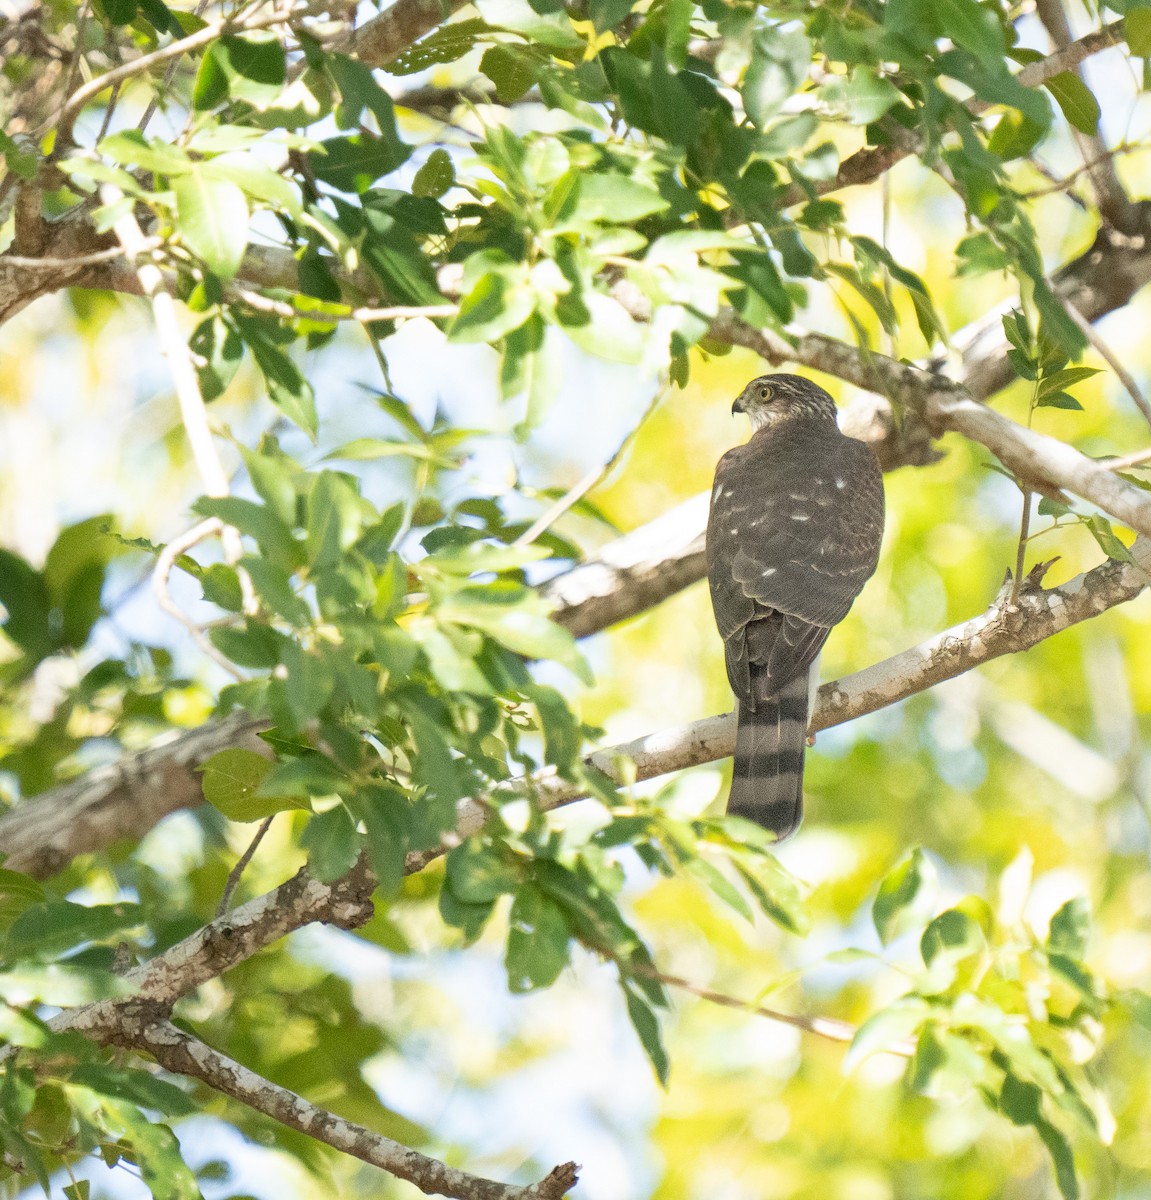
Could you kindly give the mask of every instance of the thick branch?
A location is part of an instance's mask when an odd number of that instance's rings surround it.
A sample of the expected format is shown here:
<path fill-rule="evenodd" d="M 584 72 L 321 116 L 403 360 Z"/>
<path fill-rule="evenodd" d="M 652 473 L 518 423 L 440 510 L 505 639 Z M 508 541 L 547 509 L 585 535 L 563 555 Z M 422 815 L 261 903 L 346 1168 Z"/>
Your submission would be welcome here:
<path fill-rule="evenodd" d="M 419 39 L 425 36 L 465 6 L 471 0 L 397 0 L 389 8 L 357 30 L 340 39 L 336 47 L 353 55 L 363 62 L 374 67 L 384 67 Z"/>
<path fill-rule="evenodd" d="M 255 735 L 267 725 L 241 713 L 169 738 L 111 764 L 87 771 L 84 775 L 17 806 L 0 818 L 0 851 L 7 855 L 5 866 L 42 879 L 55 874 L 80 854 L 95 853 L 123 839 L 137 840 L 168 813 L 203 803 L 200 778 L 195 768 L 220 749 L 242 747 L 271 754 L 268 746 Z"/>
<path fill-rule="evenodd" d="M 121 1010 L 114 1022 L 88 1033 L 101 1043 L 145 1052 L 169 1071 L 198 1080 L 293 1129 L 415 1185 L 421 1192 L 464 1200 L 558 1200 L 577 1183 L 577 1166 L 571 1162 L 555 1168 L 544 1180 L 530 1187 L 507 1185 L 462 1171 L 411 1149 L 387 1137 L 316 1106 L 296 1094 L 252 1072 L 166 1020 L 159 1020 L 145 1008 Z"/>
<path fill-rule="evenodd" d="M 713 335 L 754 350 L 771 363 L 794 362 L 817 369 L 866 389 L 881 392 L 897 404 L 921 417 L 935 433 L 956 431 L 990 449 L 1002 463 L 1023 480 L 1056 489 L 1065 489 L 1092 503 L 1140 533 L 1151 538 L 1151 496 L 1062 441 L 1021 426 L 969 397 L 963 387 L 928 371 L 875 352 L 863 352 L 849 344 L 818 334 L 803 334 L 792 343 L 770 330 L 755 330 L 730 313 L 713 325 Z"/>

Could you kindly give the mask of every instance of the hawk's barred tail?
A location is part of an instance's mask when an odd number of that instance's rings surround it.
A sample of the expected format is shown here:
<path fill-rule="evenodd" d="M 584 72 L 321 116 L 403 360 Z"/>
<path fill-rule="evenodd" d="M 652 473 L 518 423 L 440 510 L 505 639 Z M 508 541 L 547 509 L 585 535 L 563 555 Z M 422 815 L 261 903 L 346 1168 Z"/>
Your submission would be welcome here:
<path fill-rule="evenodd" d="M 809 709 L 809 680 L 805 672 L 784 686 L 779 693 L 758 701 L 755 711 L 743 702 L 739 707 L 737 739 L 733 775 L 727 810 L 729 814 L 746 818 L 776 833 L 781 840 L 793 833 L 801 822 L 803 791 L 802 784 Z"/>

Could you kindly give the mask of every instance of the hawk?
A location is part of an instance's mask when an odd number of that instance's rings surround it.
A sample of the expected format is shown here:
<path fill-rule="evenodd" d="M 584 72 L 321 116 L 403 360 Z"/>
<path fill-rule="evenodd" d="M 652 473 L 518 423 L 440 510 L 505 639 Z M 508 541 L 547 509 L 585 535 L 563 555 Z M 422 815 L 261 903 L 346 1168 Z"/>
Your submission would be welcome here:
<path fill-rule="evenodd" d="M 749 441 L 727 452 L 718 463 L 711 500 L 706 542 L 707 569 L 716 624 L 724 640 L 727 673 L 737 700 L 738 728 L 728 812 L 754 821 L 785 839 L 801 821 L 803 763 L 811 703 L 817 683 L 818 655 L 833 626 L 843 619 L 877 563 L 884 522 L 882 474 L 870 447 L 839 432 L 832 396 L 808 379 L 789 374 L 771 374 L 751 380 L 732 406 L 733 413 L 747 413 L 754 430 Z"/>

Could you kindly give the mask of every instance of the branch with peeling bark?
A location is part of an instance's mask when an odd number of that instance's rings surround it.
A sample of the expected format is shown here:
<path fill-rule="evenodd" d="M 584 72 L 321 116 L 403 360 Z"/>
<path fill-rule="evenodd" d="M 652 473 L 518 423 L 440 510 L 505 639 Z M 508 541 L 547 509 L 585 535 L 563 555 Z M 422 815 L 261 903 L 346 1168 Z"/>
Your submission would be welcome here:
<path fill-rule="evenodd" d="M 254 1073 L 168 1021 L 153 1005 L 138 1003 L 121 1007 L 111 1021 L 89 1024 L 84 1032 L 101 1044 L 144 1052 L 169 1071 L 200 1081 L 299 1132 L 413 1184 L 425 1194 L 450 1197 L 456 1200 L 560 1200 L 578 1181 L 578 1167 L 573 1162 L 559 1165 L 540 1182 L 527 1187 L 505 1184 L 455 1168 L 405 1146 L 385 1136 L 314 1105 L 298 1095 Z"/>

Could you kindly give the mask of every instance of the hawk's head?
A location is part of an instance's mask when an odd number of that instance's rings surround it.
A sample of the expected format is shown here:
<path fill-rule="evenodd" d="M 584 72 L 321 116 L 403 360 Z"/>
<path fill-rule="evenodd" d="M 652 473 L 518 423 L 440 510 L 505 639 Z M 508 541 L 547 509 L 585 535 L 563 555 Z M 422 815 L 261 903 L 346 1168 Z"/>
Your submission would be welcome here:
<path fill-rule="evenodd" d="M 754 430 L 798 416 L 836 421 L 836 407 L 830 395 L 815 383 L 797 375 L 779 373 L 757 377 L 747 385 L 732 406 L 733 414 L 742 412 L 748 414 Z"/>

